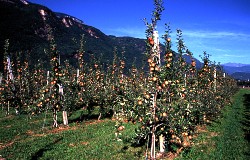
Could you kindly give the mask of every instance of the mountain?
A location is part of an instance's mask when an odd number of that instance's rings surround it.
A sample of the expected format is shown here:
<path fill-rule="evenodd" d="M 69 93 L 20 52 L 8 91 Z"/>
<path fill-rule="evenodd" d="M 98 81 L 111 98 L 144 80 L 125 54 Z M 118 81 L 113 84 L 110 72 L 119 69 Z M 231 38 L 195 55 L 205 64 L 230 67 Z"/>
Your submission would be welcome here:
<path fill-rule="evenodd" d="M 232 74 L 237 72 L 241 72 L 250 73 L 250 65 L 246 65 L 241 67 L 225 66 L 223 65 L 224 70 L 229 74 Z"/>
<path fill-rule="evenodd" d="M 1 52 L 0 58 L 2 63 L 3 55 L 4 43 L 7 38 L 10 41 L 9 50 L 12 53 L 23 51 L 22 52 L 25 56 L 28 52 L 30 55 L 30 61 L 31 65 L 37 64 L 36 63 L 39 58 L 46 63 L 49 63 L 49 55 L 44 52 L 49 48 L 49 41 L 53 35 L 57 46 L 57 48 L 61 56 L 62 61 L 68 59 L 71 64 L 76 64 L 76 54 L 80 47 L 80 40 L 82 35 L 84 35 L 85 46 L 84 47 L 86 58 L 92 58 L 92 54 L 103 63 L 112 62 L 114 53 L 114 47 L 116 47 L 118 56 L 124 55 L 125 61 L 128 68 L 135 62 L 137 67 L 141 67 L 146 61 L 145 55 L 143 54 L 146 50 L 145 39 L 142 39 L 130 37 L 118 37 L 110 35 L 106 35 L 98 29 L 91 26 L 87 25 L 81 20 L 73 16 L 62 13 L 57 13 L 44 6 L 36 4 L 23 0 L 0 0 L 0 54 Z M 198 68 L 202 68 L 202 64 L 199 60 L 195 59 Z M 186 55 L 183 55 L 187 62 L 191 63 L 190 57 Z M 161 49 L 164 50 L 164 47 L 161 43 Z M 162 50 L 162 58 L 164 52 Z M 1 63 L 1 69 L 3 68 Z"/>
<path fill-rule="evenodd" d="M 250 73 L 242 72 L 236 72 L 234 73 L 230 76 L 237 80 L 249 81 L 250 79 Z"/>
<path fill-rule="evenodd" d="M 230 63 L 232 62 L 223 64 L 223 66 L 228 67 L 240 67 L 249 66 L 250 64 L 246 64 L 236 63 Z"/>
<path fill-rule="evenodd" d="M 44 6 L 36 4 L 34 4 L 24 0 L 0 0 L 0 45 L 1 61 L 2 63 L 4 44 L 5 40 L 9 38 L 9 50 L 13 53 L 23 51 L 23 54 L 30 53 L 30 57 L 32 58 L 32 62 L 36 63 L 39 58 L 48 63 L 49 61 L 48 55 L 44 53 L 44 50 L 49 49 L 49 40 L 51 36 L 50 32 L 54 38 L 61 56 L 62 61 L 69 58 L 73 65 L 76 60 L 75 56 L 80 47 L 80 40 L 82 35 L 84 34 L 84 38 L 85 44 L 84 49 L 87 55 L 95 55 L 95 57 L 101 59 L 102 62 L 113 61 L 114 49 L 115 46 L 119 57 L 123 51 L 128 65 L 129 66 L 134 62 L 135 58 L 139 64 L 145 57 L 143 53 L 146 47 L 144 39 L 128 37 L 118 37 L 106 35 L 98 29 L 88 25 L 84 24 L 82 20 L 80 20 L 75 17 L 62 13 L 56 13 Z"/>
<path fill-rule="evenodd" d="M 246 80 L 250 79 L 250 64 L 246 64 L 234 63 L 227 63 L 222 65 L 225 71 L 229 74 L 235 79 L 240 80 Z"/>

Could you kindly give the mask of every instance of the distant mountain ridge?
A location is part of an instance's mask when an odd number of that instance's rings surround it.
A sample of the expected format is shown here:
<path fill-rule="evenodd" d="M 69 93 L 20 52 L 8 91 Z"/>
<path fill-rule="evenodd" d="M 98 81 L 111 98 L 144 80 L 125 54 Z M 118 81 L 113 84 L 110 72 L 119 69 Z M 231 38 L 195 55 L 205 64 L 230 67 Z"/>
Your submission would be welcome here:
<path fill-rule="evenodd" d="M 250 73 L 250 65 L 246 65 L 246 66 L 239 67 L 225 66 L 224 67 L 225 71 L 230 74 L 237 72 L 241 72 Z"/>
<path fill-rule="evenodd" d="M 250 64 L 234 63 L 229 62 L 229 63 L 222 64 L 224 65 L 222 66 L 231 67 L 239 67 L 250 66 Z"/>
<path fill-rule="evenodd" d="M 231 77 L 232 77 L 237 80 L 249 81 L 250 79 L 250 73 L 242 72 L 236 72 L 232 74 L 231 73 Z"/>
<path fill-rule="evenodd" d="M 227 63 L 222 65 L 225 71 L 229 74 L 235 79 L 240 80 L 246 80 L 250 79 L 250 64 L 233 63 Z"/>

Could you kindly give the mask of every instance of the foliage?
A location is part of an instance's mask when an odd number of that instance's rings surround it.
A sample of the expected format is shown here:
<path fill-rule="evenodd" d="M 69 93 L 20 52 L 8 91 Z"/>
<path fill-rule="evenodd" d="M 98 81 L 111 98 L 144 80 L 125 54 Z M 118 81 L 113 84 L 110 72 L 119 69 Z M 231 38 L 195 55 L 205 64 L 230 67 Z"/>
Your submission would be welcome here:
<path fill-rule="evenodd" d="M 234 94 L 237 89 L 236 82 L 231 78 L 225 75 L 220 65 L 209 60 L 210 55 L 205 52 L 201 58 L 203 62 L 203 66 L 197 70 L 195 59 L 185 45 L 181 29 L 177 29 L 177 53 L 173 51 L 170 26 L 166 25 L 166 31 L 163 37 L 165 42 L 164 59 L 161 60 L 160 45 L 158 44 L 156 26 L 164 9 L 161 0 L 155 0 L 155 9 L 150 23 L 145 20 L 146 28 L 146 33 L 145 58 L 148 64 L 138 68 L 135 60 L 128 65 L 125 56 L 126 52 L 124 48 L 113 47 L 113 61 L 104 63 L 102 62 L 103 57 L 87 53 L 85 48 L 88 41 L 85 42 L 86 35 L 82 35 L 78 44 L 79 49 L 75 51 L 76 63 L 74 66 L 66 59 L 63 64 L 60 57 L 64 54 L 58 51 L 58 46 L 55 42 L 57 33 L 52 31 L 48 35 L 50 43 L 49 49 L 46 52 L 48 57 L 50 57 L 50 65 L 39 59 L 33 69 L 28 58 L 19 53 L 13 55 L 9 50 L 9 43 L 7 40 L 4 47 L 4 70 L 1 82 L 1 105 L 7 116 L 10 110 L 16 109 L 16 114 L 27 114 L 29 118 L 33 119 L 40 115 L 52 114 L 53 118 L 53 127 L 59 127 L 57 116 L 62 111 L 68 111 L 70 115 L 81 109 L 87 112 L 87 116 L 80 116 L 80 120 L 92 117 L 94 111 L 98 110 L 98 120 L 104 117 L 109 117 L 116 120 L 114 132 L 117 140 L 122 140 L 122 137 L 126 137 L 127 130 L 125 122 L 130 121 L 137 126 L 133 140 L 134 144 L 144 147 L 151 150 L 150 158 L 154 158 L 155 153 L 158 152 L 156 145 L 161 145 L 160 137 L 164 138 L 163 144 L 166 152 L 176 152 L 181 148 L 190 148 L 196 125 L 205 124 L 216 119 L 221 113 L 223 106 L 230 103 L 230 97 Z M 56 134 L 47 140 L 55 143 L 62 140 L 61 138 L 57 139 Z M 185 57 L 190 58 L 190 63 L 185 62 Z M 50 146 L 48 146 L 45 150 L 51 150 Z M 96 146 L 103 147 L 97 143 Z"/>

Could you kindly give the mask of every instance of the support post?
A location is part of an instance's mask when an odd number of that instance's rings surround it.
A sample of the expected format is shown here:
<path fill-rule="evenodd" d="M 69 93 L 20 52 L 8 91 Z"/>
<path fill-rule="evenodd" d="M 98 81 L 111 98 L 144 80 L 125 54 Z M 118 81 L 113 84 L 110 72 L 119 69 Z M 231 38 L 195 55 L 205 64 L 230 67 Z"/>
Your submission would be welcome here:
<path fill-rule="evenodd" d="M 68 122 L 67 111 L 63 111 L 63 123 L 64 125 L 68 125 Z"/>
<path fill-rule="evenodd" d="M 77 83 L 79 83 L 79 71 L 80 73 L 79 69 L 77 69 L 77 73 L 76 77 L 77 79 Z"/>
<path fill-rule="evenodd" d="M 49 77 L 50 71 L 47 71 L 47 86 L 49 83 Z"/>
<path fill-rule="evenodd" d="M 214 69 L 214 90 L 216 93 L 217 89 L 217 75 L 216 66 Z"/>
<path fill-rule="evenodd" d="M 156 158 L 155 154 L 156 156 L 155 151 L 156 153 L 155 148 L 155 138 L 156 140 L 155 136 L 155 132 L 156 128 L 155 123 L 156 107 L 156 103 L 157 91 L 154 95 L 153 93 L 153 99 L 152 97 L 153 101 L 152 105 L 153 109 L 153 121 L 154 119 L 153 124 L 152 131 L 151 146 L 151 155 L 150 155 L 152 160 L 154 160 Z"/>
<path fill-rule="evenodd" d="M 9 100 L 7 103 L 7 108 L 6 115 L 9 115 L 10 105 Z"/>
<path fill-rule="evenodd" d="M 53 122 L 53 127 L 57 127 L 56 128 L 58 127 L 57 118 L 57 110 L 55 108 L 53 114 L 53 118 L 54 124 Z"/>
<path fill-rule="evenodd" d="M 160 153 L 164 153 L 165 151 L 165 144 L 164 146 L 165 137 L 161 134 L 159 137 L 160 151 Z"/>

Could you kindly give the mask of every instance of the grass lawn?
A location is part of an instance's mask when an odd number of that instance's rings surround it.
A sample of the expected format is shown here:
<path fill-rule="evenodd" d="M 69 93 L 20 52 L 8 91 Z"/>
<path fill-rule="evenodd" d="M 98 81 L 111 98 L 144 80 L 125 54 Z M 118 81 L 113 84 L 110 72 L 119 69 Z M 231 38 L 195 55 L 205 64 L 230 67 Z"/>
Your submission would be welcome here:
<path fill-rule="evenodd" d="M 52 115 L 47 114 L 45 119 L 45 113 L 31 118 L 30 120 L 27 115 L 16 116 L 12 115 L 6 117 L 3 111 L 0 111 L 0 158 L 11 159 L 23 159 L 27 160 L 44 159 L 61 159 L 59 160 L 73 159 L 104 160 L 117 159 L 122 160 L 145 159 L 144 155 L 146 149 L 142 147 L 132 147 L 130 141 L 134 134 L 137 126 L 131 123 L 124 123 L 125 129 L 122 133 L 123 141 L 117 141 L 115 134 L 115 122 L 110 119 L 103 119 L 99 121 L 91 119 L 77 122 L 77 118 L 81 115 L 86 118 L 84 111 L 75 112 L 69 119 L 70 125 L 66 127 L 51 128 L 52 122 Z M 219 159 L 250 159 L 249 138 L 250 118 L 250 90 L 240 90 L 233 98 L 233 103 L 225 107 L 221 118 L 207 126 L 200 127 L 199 131 L 200 133 L 194 141 L 194 145 L 189 149 L 182 152 L 176 159 L 198 159 L 202 160 Z M 61 119 L 61 113 L 59 113 L 59 119 Z"/>
<path fill-rule="evenodd" d="M 143 154 L 143 150 L 139 147 L 135 148 L 131 146 L 130 141 L 126 142 L 126 138 L 128 141 L 133 136 L 136 125 L 132 125 L 131 123 L 124 123 L 125 129 L 122 135 L 125 141 L 117 141 L 115 135 L 115 124 L 116 122 L 109 119 L 105 119 L 100 121 L 95 120 L 91 120 L 80 122 L 73 122 L 67 127 L 62 127 L 55 129 L 50 128 L 52 121 L 47 121 L 53 116 L 47 115 L 46 126 L 44 129 L 44 115 L 41 115 L 28 120 L 26 115 L 16 116 L 11 115 L 7 117 L 1 114 L 0 121 L 0 158 L 13 159 L 90 159 L 139 159 Z M 72 115 L 72 116 L 74 120 L 74 115 Z"/>

